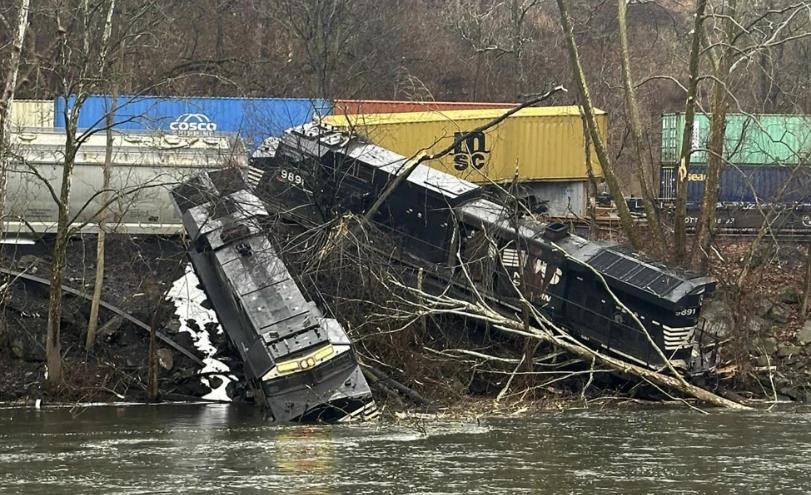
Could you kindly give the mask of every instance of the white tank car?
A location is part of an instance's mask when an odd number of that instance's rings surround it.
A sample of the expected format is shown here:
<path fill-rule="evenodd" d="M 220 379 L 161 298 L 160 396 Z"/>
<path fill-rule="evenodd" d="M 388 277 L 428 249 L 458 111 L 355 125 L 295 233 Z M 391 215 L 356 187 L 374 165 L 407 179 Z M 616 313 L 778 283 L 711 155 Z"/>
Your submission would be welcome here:
<path fill-rule="evenodd" d="M 206 171 L 230 167 L 247 168 L 247 155 L 243 144 L 235 135 L 222 133 L 203 136 L 182 136 L 145 131 L 126 130 L 114 132 L 112 152 L 111 197 L 115 199 L 107 210 L 106 231 L 133 234 L 178 234 L 184 230 L 173 206 L 168 191 L 191 176 Z M 56 231 L 57 207 L 51 189 L 58 196 L 61 187 L 65 148 L 64 129 L 27 128 L 11 133 L 9 142 L 12 158 L 9 169 L 4 234 L 8 237 L 26 237 Z M 71 217 L 82 232 L 97 232 L 99 215 L 105 202 L 101 193 L 106 146 L 105 132 L 98 132 L 89 137 L 79 149 L 73 174 L 70 201 Z"/>

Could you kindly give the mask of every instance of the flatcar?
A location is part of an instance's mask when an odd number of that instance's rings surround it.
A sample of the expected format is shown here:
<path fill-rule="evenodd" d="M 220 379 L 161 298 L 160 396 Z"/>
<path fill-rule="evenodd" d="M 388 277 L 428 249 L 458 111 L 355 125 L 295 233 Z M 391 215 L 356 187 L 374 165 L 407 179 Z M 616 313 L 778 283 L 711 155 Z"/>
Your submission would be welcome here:
<path fill-rule="evenodd" d="M 259 199 L 248 191 L 238 169 L 197 175 L 172 190 L 172 196 L 191 241 L 189 257 L 224 330 L 241 355 L 251 385 L 259 402 L 264 406 L 270 419 L 277 422 L 330 422 L 372 418 L 378 414 L 370 390 L 357 362 L 348 336 L 339 321 L 324 316 L 315 303 L 305 298 L 263 229 L 262 221 L 268 214 Z"/>
<path fill-rule="evenodd" d="M 561 224 L 541 223 L 519 214 L 511 204 L 487 198 L 479 186 L 425 165 L 418 165 L 376 212 L 374 221 L 390 234 L 404 261 L 415 260 L 448 283 L 462 284 L 460 262 L 466 265 L 465 276 L 473 279 L 477 289 L 501 303 L 502 310 L 513 313 L 520 307 L 517 286 L 536 308 L 580 340 L 628 360 L 657 369 L 665 365 L 663 356 L 673 364 L 697 371 L 700 356 L 698 324 L 704 297 L 715 289 L 714 279 L 667 268 L 613 245 L 593 242 L 572 234 Z M 319 223 L 344 212 L 364 212 L 409 162 L 407 158 L 327 126 L 312 124 L 291 129 L 277 142 L 266 148 L 259 147 L 250 164 L 262 173 L 257 195 L 270 207 L 298 221 Z"/>

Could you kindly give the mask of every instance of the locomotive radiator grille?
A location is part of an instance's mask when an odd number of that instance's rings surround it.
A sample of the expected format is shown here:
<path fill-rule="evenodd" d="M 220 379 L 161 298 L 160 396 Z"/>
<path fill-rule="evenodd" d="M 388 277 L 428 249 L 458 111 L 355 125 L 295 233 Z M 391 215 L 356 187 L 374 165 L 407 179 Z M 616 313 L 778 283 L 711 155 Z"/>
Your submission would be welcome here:
<path fill-rule="evenodd" d="M 666 350 L 676 350 L 692 346 L 691 345 L 693 335 L 695 330 L 695 326 L 685 327 L 679 327 L 675 328 L 662 325 Z"/>

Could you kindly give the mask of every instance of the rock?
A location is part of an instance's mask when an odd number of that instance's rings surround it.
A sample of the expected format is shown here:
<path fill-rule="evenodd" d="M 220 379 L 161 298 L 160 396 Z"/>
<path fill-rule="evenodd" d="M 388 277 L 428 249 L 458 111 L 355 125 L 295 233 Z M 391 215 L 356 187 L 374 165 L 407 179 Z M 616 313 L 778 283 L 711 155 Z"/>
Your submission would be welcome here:
<path fill-rule="evenodd" d="M 753 306 L 756 315 L 762 317 L 766 317 L 773 305 L 772 302 L 765 298 L 761 298 L 756 300 Z"/>
<path fill-rule="evenodd" d="M 201 382 L 200 377 L 192 377 L 184 382 L 176 385 L 175 392 L 181 394 L 189 396 L 200 397 L 204 396 L 210 392 L 210 388 Z"/>
<path fill-rule="evenodd" d="M 219 324 L 207 324 L 206 327 L 209 336 L 209 340 L 216 349 L 221 352 L 226 348 L 227 344 L 227 337 L 224 332 L 219 330 Z"/>
<path fill-rule="evenodd" d="M 164 326 L 164 331 L 168 334 L 172 335 L 176 334 L 180 331 L 181 325 L 180 321 L 175 318 L 170 318 Z"/>
<path fill-rule="evenodd" d="M 123 324 L 123 317 L 116 315 L 96 330 L 96 339 L 102 339 L 109 343 L 114 341 L 117 333 Z"/>
<path fill-rule="evenodd" d="M 205 357 L 204 353 L 197 349 L 194 343 L 194 340 L 190 333 L 185 331 L 183 332 L 179 332 L 173 339 L 175 343 L 189 351 L 196 356 L 201 359 Z"/>
<path fill-rule="evenodd" d="M 23 255 L 17 260 L 16 265 L 19 270 L 24 270 L 32 274 L 37 273 L 38 269 L 38 265 L 41 261 L 40 258 L 34 255 Z"/>
<path fill-rule="evenodd" d="M 173 368 L 174 364 L 173 354 L 169 349 L 165 348 L 159 348 L 156 353 L 159 365 L 165 370 L 169 371 Z"/>
<path fill-rule="evenodd" d="M 795 288 L 791 287 L 786 287 L 783 291 L 780 296 L 780 302 L 787 304 L 798 304 L 801 300 L 801 295 Z"/>
<path fill-rule="evenodd" d="M 40 318 L 26 318 L 18 323 L 10 324 L 6 323 L 5 333 L 9 349 L 14 357 L 21 360 L 31 362 L 44 362 L 46 358 L 44 345 L 45 341 L 45 329 L 47 324 L 47 320 Z"/>
<path fill-rule="evenodd" d="M 754 316 L 748 319 L 747 325 L 751 331 L 751 335 L 764 335 L 771 325 L 771 322 L 761 317 L 757 316 Z"/>
<path fill-rule="evenodd" d="M 811 319 L 806 320 L 802 328 L 798 332 L 797 339 L 801 345 L 806 345 L 811 343 Z"/>
<path fill-rule="evenodd" d="M 224 380 L 220 377 L 215 375 L 208 377 L 210 389 L 214 390 L 218 388 L 222 385 L 223 381 Z"/>
<path fill-rule="evenodd" d="M 718 338 L 723 338 L 729 335 L 733 327 L 732 312 L 730 307 L 723 300 L 712 300 L 703 308 L 702 315 L 705 322 L 704 331 Z"/>
<path fill-rule="evenodd" d="M 753 341 L 755 351 L 760 354 L 771 355 L 775 354 L 778 350 L 778 346 L 777 339 L 773 337 L 768 336 L 766 337 L 758 338 Z"/>
<path fill-rule="evenodd" d="M 790 314 L 790 310 L 786 306 L 782 304 L 774 304 L 769 310 L 766 315 L 767 319 L 776 323 L 784 324 L 788 322 Z"/>
<path fill-rule="evenodd" d="M 790 344 L 778 344 L 777 355 L 783 358 L 791 356 L 795 356 L 801 354 L 802 348 L 798 346 Z"/>
<path fill-rule="evenodd" d="M 178 384 L 187 381 L 198 373 L 194 368 L 181 368 L 172 373 L 171 378 L 172 382 Z"/>
<path fill-rule="evenodd" d="M 805 393 L 796 387 L 790 386 L 785 386 L 778 389 L 778 393 L 791 399 L 792 401 L 803 400 L 805 399 Z"/>

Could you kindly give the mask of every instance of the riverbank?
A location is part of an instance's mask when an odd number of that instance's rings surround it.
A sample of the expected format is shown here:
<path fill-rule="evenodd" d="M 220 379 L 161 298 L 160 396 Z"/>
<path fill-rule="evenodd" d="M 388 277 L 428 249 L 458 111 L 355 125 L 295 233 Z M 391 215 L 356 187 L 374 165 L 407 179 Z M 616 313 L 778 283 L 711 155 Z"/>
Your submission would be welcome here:
<path fill-rule="evenodd" d="M 516 373 L 523 343 L 456 318 L 418 321 L 406 327 L 369 318 L 380 307 L 359 301 L 380 299 L 380 288 L 329 272 L 320 276 L 340 281 L 341 287 L 318 282 L 333 307 L 341 307 L 340 317 L 351 330 L 362 360 L 425 398 L 432 408 L 469 409 L 481 412 L 575 408 L 588 404 L 634 405 L 650 400 L 671 401 L 670 397 L 642 384 L 620 379 L 547 348 L 536 348 L 536 364 L 548 375 Z M 706 330 L 723 341 L 718 377 L 704 382 L 705 386 L 741 401 L 811 401 L 811 322 L 799 317 L 799 294 L 803 249 L 784 245 L 779 253 L 765 250 L 750 262 L 751 273 L 741 291 L 734 284 L 746 258 L 742 243 L 721 244 L 712 271 L 719 280 L 719 291 L 705 306 Z M 250 402 L 237 356 L 228 343 L 187 264 L 179 238 L 109 236 L 107 257 L 116 260 L 105 279 L 105 299 L 133 316 L 156 327 L 179 346 L 190 351 L 199 362 L 162 343 L 158 344 L 159 388 L 163 400 L 196 400 L 204 398 Z M 83 351 L 89 304 L 80 298 L 66 297 L 63 319 L 63 349 L 67 374 L 66 386 L 54 397 L 45 392 L 44 337 L 47 309 L 47 289 L 34 283 L 13 283 L 5 301 L 3 324 L 0 328 L 0 401 L 67 403 L 106 401 L 146 401 L 148 334 L 127 320 L 105 311 L 93 353 Z M 95 237 L 73 239 L 64 283 L 91 293 L 95 268 Z M 3 249 L 3 264 L 47 279 L 49 266 L 49 245 Z M 376 387 L 377 400 L 391 412 L 426 411 L 426 405 L 398 394 L 383 383 Z M 347 297 L 346 286 L 368 291 Z"/>

